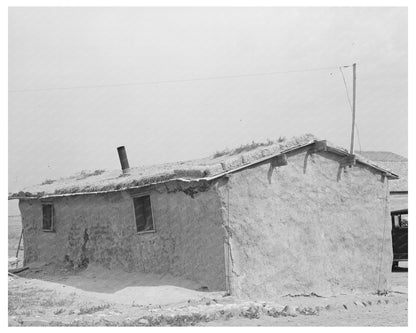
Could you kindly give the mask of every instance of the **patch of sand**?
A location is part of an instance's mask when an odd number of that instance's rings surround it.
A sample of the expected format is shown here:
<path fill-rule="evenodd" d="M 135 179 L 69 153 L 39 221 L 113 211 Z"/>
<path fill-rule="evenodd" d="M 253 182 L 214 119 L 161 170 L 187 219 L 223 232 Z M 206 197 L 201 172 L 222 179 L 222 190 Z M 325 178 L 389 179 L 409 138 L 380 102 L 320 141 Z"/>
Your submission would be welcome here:
<path fill-rule="evenodd" d="M 27 282 L 28 285 L 32 285 L 44 289 L 51 289 L 60 293 L 70 294 L 74 293 L 84 298 L 111 303 L 123 304 L 150 305 L 165 305 L 186 302 L 189 300 L 196 300 L 206 297 L 219 297 L 225 292 L 204 292 L 195 290 L 200 286 L 192 281 L 168 275 L 149 274 L 137 272 L 125 272 L 121 270 L 109 270 L 99 266 L 91 265 L 85 270 L 74 274 L 69 274 L 63 270 L 60 271 L 55 268 L 33 268 L 26 273 L 20 276 L 30 278 Z"/>
<path fill-rule="evenodd" d="M 393 291 L 399 289 L 407 290 L 407 271 L 393 272 L 392 277 L 393 293 L 385 295 L 365 294 L 352 294 L 329 297 L 319 297 L 315 295 L 293 296 L 280 297 L 271 302 L 241 300 L 232 296 L 222 297 L 224 293 L 205 293 L 183 287 L 187 284 L 192 285 L 190 281 L 181 281 L 182 287 L 169 284 L 152 285 L 158 281 L 178 283 L 175 277 L 164 277 L 151 275 L 110 271 L 97 267 L 92 267 L 79 273 L 49 275 L 47 280 L 32 268 L 31 273 L 23 277 L 9 277 L 9 326 L 60 326 L 64 325 L 77 326 L 168 326 L 187 325 L 244 326 L 248 325 L 273 326 L 347 326 L 351 325 L 368 326 L 402 326 L 407 324 L 407 294 Z M 119 283 L 118 287 L 112 291 L 104 290 Z M 140 282 L 148 283 L 148 286 L 136 285 Z M 112 283 L 103 280 L 110 279 Z M 93 289 L 92 283 L 97 284 Z M 90 291 L 94 289 L 103 291 Z"/>

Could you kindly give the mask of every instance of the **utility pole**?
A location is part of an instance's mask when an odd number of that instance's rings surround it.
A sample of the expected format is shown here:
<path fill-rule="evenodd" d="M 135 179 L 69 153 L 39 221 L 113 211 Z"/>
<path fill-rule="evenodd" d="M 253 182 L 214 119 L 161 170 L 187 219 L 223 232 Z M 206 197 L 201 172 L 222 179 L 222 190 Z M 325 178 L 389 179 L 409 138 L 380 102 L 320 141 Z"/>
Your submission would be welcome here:
<path fill-rule="evenodd" d="M 352 115 L 352 122 L 351 141 L 350 154 L 353 154 L 354 152 L 354 133 L 355 125 L 356 97 L 356 63 L 354 63 L 353 66 L 353 96 Z"/>

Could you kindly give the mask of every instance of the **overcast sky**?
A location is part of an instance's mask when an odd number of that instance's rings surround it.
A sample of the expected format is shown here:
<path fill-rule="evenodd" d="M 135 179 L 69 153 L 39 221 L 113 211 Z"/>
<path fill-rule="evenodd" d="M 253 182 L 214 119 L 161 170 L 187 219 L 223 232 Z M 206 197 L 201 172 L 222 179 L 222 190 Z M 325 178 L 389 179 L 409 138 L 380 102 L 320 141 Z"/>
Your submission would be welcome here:
<path fill-rule="evenodd" d="M 357 63 L 357 119 L 360 143 L 356 140 L 356 149 L 371 150 L 388 150 L 407 156 L 407 8 L 141 8 L 10 8 L 9 13 L 9 192 L 52 178 L 63 177 L 84 169 L 117 169 L 120 165 L 115 147 L 125 144 L 131 166 L 136 166 L 204 157 L 224 148 L 251 142 L 310 133 L 349 148 L 351 125 L 351 114 L 339 66 Z M 188 79 L 240 75 L 240 77 L 180 82 L 161 82 Z M 352 88 L 351 68 L 344 68 L 346 83 Z M 288 72 L 273 75 L 241 77 L 248 73 Z M 332 68 L 318 71 L 308 70 L 328 67 Z M 158 82 L 151 85 L 133 83 Z"/>

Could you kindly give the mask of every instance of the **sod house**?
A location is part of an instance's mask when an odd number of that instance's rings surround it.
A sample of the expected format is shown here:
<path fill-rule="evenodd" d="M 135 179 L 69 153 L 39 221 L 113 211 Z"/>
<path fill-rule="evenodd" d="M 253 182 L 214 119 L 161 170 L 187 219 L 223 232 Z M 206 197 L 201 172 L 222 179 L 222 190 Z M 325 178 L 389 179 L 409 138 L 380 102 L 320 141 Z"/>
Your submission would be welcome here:
<path fill-rule="evenodd" d="M 192 280 L 211 291 L 223 290 L 239 297 L 265 299 L 288 294 L 310 294 L 327 295 L 354 290 L 373 291 L 388 289 L 392 255 L 389 209 L 389 179 L 398 178 L 392 172 L 309 135 L 288 141 L 248 146 L 220 153 L 206 159 L 130 169 L 123 147 L 118 150 L 123 171 L 107 171 L 83 172 L 69 178 L 46 181 L 40 185 L 9 195 L 9 199 L 19 199 L 24 235 L 24 260 L 26 265 L 37 262 L 65 265 L 78 269 L 94 264 L 136 272 L 170 274 Z"/>

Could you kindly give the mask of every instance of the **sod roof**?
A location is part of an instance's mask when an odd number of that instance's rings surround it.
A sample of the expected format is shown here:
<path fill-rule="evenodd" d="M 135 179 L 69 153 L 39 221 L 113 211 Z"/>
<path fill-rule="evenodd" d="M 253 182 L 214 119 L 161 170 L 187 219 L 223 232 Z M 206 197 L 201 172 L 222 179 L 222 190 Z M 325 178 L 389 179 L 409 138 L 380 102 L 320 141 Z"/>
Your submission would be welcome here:
<path fill-rule="evenodd" d="M 224 174 L 238 170 L 246 166 L 271 158 L 275 156 L 316 142 L 317 138 L 309 133 L 305 135 L 286 140 L 269 141 L 265 143 L 253 143 L 241 146 L 237 148 L 216 153 L 210 157 L 194 160 L 130 168 L 126 174 L 119 170 L 107 171 L 103 170 L 83 171 L 69 177 L 52 180 L 46 180 L 41 184 L 26 188 L 16 193 L 9 193 L 9 199 L 24 198 L 37 198 L 55 196 L 96 193 L 125 190 L 131 188 L 136 188 L 165 182 L 173 180 L 188 181 L 204 179 L 208 180 Z M 361 157 L 360 162 L 387 174 L 389 178 L 396 178 L 394 174 Z M 348 156 L 348 150 L 331 145 L 338 154 Z"/>

